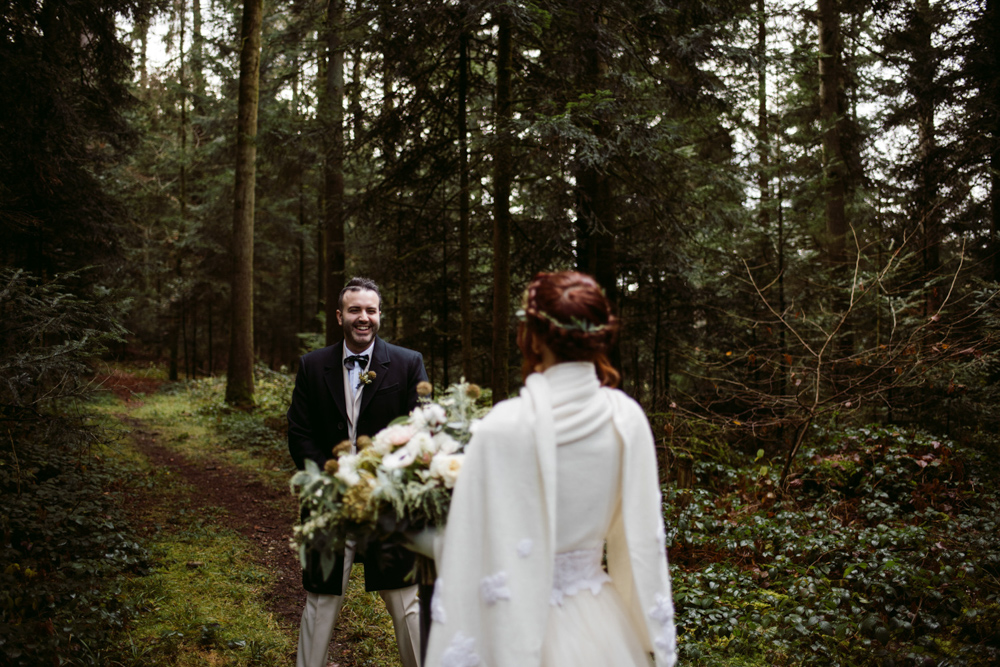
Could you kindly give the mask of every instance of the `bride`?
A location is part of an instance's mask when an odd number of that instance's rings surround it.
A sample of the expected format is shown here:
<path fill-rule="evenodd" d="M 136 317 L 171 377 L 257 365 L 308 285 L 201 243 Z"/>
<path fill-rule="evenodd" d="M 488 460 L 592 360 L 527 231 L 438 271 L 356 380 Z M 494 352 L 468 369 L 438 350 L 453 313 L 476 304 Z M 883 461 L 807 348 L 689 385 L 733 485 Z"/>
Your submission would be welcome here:
<path fill-rule="evenodd" d="M 639 405 L 615 388 L 619 378 L 606 355 L 617 331 L 617 322 L 596 280 L 580 272 L 538 273 L 526 290 L 517 341 L 524 357 L 525 386 L 518 397 L 496 405 L 481 423 L 466 450 L 465 462 L 455 490 L 446 529 L 435 543 L 438 575 L 431 604 L 432 622 L 425 664 L 431 667 L 489 667 L 672 666 L 676 660 L 675 633 L 655 451 L 649 423 Z M 607 570 L 601 565 L 606 550 Z"/>

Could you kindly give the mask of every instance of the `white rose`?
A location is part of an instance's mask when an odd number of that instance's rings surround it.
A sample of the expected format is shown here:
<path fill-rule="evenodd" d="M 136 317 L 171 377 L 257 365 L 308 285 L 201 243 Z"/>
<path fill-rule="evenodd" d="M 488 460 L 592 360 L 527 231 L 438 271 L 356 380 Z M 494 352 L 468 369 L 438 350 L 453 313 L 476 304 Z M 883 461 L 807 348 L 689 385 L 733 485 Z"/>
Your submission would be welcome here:
<path fill-rule="evenodd" d="M 416 432 L 422 431 L 428 429 L 428 425 L 426 415 L 423 408 L 419 407 L 415 407 L 411 412 L 409 416 L 409 426 Z"/>
<path fill-rule="evenodd" d="M 453 488 L 456 482 L 464 459 L 464 455 L 458 454 L 439 454 L 433 457 L 429 469 L 431 477 L 441 479 L 447 489 Z"/>
<path fill-rule="evenodd" d="M 425 419 L 430 426 L 440 426 L 446 423 L 447 418 L 447 414 L 445 410 L 441 405 L 435 404 L 431 404 L 423 407 Z"/>
<path fill-rule="evenodd" d="M 382 466 L 388 470 L 392 470 L 410 466 L 416 458 L 418 451 L 413 447 L 411 443 L 383 456 L 382 461 Z"/>
<path fill-rule="evenodd" d="M 356 470 L 359 456 L 355 454 L 346 454 L 340 456 L 338 460 L 338 469 L 334 476 L 349 486 L 354 486 L 360 482 L 360 477 Z"/>
<path fill-rule="evenodd" d="M 461 444 L 449 435 L 443 431 L 442 431 L 434 436 L 434 439 L 437 451 L 443 454 L 452 454 L 458 451 L 461 446 Z"/>
<path fill-rule="evenodd" d="M 417 455 L 422 454 L 429 454 L 434 455 L 437 451 L 437 444 L 432 436 L 427 431 L 418 431 L 411 439 L 407 446 L 413 449 Z"/>

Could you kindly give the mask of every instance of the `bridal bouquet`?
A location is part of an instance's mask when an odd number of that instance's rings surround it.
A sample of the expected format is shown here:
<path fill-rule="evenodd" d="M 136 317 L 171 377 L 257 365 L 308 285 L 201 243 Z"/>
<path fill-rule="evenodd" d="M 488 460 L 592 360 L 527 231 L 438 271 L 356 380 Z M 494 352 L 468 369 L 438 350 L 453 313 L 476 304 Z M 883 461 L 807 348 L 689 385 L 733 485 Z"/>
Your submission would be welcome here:
<path fill-rule="evenodd" d="M 409 415 L 398 419 L 371 438 L 362 436 L 357 439 L 357 453 L 351 453 L 350 443 L 346 441 L 338 445 L 322 471 L 312 460 L 305 460 L 305 470 L 296 473 L 289 483 L 299 498 L 304 520 L 293 529 L 292 541 L 305 568 L 307 551 L 313 550 L 320 554 L 324 578 L 328 577 L 333 568 L 336 556 L 351 541 L 361 551 L 369 541 L 403 542 L 405 533 L 445 524 L 453 489 L 462 465 L 464 447 L 470 439 L 478 416 L 475 403 L 480 393 L 479 386 L 463 382 L 450 386 L 437 402 L 430 401 L 431 384 L 424 382 L 417 386 L 421 402 Z"/>

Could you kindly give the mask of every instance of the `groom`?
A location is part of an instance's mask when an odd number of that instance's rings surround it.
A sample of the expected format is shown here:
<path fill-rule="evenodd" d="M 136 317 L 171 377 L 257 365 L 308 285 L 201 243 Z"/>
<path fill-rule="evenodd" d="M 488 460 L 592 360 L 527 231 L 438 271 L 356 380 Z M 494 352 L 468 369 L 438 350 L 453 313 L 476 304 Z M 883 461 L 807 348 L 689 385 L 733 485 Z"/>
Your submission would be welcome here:
<path fill-rule="evenodd" d="M 368 279 L 355 277 L 340 292 L 336 317 L 344 332 L 343 342 L 301 356 L 288 418 L 289 449 L 297 467 L 303 470 L 305 459 L 312 459 L 322 469 L 338 443 L 348 439 L 353 447 L 359 435 L 373 436 L 398 416 L 405 415 L 417 405 L 416 384 L 428 380 L 420 353 L 387 343 L 377 336 L 381 311 L 381 297 L 377 284 Z M 378 544 L 364 554 L 366 591 L 378 590 L 392 618 L 402 667 L 419 667 L 419 609 L 416 586 L 403 581 L 413 564 L 413 554 L 403 548 L 383 549 Z M 323 580 L 318 554 L 310 554 L 309 564 L 303 572 L 303 584 L 308 594 L 301 622 L 296 667 L 325 667 L 329 642 L 341 607 L 355 553 L 351 546 L 337 560 L 330 578 Z"/>

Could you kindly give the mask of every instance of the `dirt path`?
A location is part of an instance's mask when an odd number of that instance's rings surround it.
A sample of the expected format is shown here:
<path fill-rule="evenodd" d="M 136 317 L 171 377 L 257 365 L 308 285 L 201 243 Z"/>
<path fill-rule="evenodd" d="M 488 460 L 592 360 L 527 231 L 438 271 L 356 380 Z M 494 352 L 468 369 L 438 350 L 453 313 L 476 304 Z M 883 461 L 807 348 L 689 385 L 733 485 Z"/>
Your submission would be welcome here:
<path fill-rule="evenodd" d="M 161 444 L 159 431 L 124 411 L 114 415 L 129 427 L 135 446 L 153 466 L 169 469 L 190 488 L 190 498 L 194 507 L 219 507 L 227 512 L 229 525 L 255 545 L 251 555 L 263 568 L 275 574 L 273 586 L 266 593 L 265 604 L 289 633 L 297 635 L 304 597 L 301 585 L 301 570 L 296 554 L 288 547 L 291 528 L 297 518 L 297 507 L 287 490 L 267 486 L 240 469 L 211 458 L 193 461 Z M 133 376 L 117 371 L 96 379 L 106 388 L 111 390 L 128 411 L 141 405 L 143 396 L 154 393 L 160 388 L 161 381 Z M 157 502 L 157 497 L 147 494 L 131 499 L 137 503 L 140 514 L 142 506 Z M 337 654 L 344 655 L 344 647 L 336 645 Z M 345 667 L 351 664 L 349 659 L 340 664 Z"/>
<path fill-rule="evenodd" d="M 145 397 L 158 391 L 163 381 L 135 376 L 116 369 L 109 375 L 101 375 L 95 380 L 121 400 L 125 410 L 115 414 L 129 429 L 137 450 L 147 457 L 151 465 L 169 470 L 190 487 L 190 499 L 193 507 L 219 507 L 226 511 L 228 525 L 253 543 L 252 557 L 263 568 L 275 574 L 272 587 L 265 594 L 264 605 L 296 639 L 305 596 L 301 582 L 301 568 L 296 554 L 289 546 L 291 528 L 297 519 L 297 504 L 287 489 L 266 485 L 244 470 L 213 457 L 190 459 L 162 443 L 161 433 L 148 423 L 131 416 L 131 411 L 142 405 Z M 329 650 L 337 659 L 326 667 L 357 667 L 361 662 L 351 641 L 341 642 L 335 638 Z M 160 500 L 153 494 L 140 494 L 130 500 L 139 514 Z"/>
<path fill-rule="evenodd" d="M 145 455 L 153 466 L 169 469 L 190 486 L 193 507 L 215 506 L 226 510 L 230 526 L 255 544 L 254 557 L 266 570 L 275 573 L 274 586 L 267 592 L 266 607 L 293 631 L 297 631 L 303 600 L 300 565 L 293 551 L 288 547 L 291 528 L 297 518 L 295 503 L 288 493 L 265 485 L 220 462 L 209 460 L 193 462 L 158 443 L 156 431 L 149 430 L 141 421 L 122 414 L 118 417 L 132 430 L 131 435 L 139 451 Z"/>

